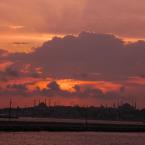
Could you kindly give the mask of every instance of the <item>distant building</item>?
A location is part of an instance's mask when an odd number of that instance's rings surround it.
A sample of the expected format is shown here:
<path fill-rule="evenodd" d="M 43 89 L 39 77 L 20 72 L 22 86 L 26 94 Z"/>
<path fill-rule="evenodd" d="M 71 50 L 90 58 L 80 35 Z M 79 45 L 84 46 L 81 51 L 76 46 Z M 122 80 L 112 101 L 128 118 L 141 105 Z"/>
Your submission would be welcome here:
<path fill-rule="evenodd" d="M 126 103 L 120 106 L 119 107 L 120 110 L 128 111 L 132 111 L 136 110 L 136 108 L 128 103 Z"/>
<path fill-rule="evenodd" d="M 37 105 L 33 107 L 35 108 L 33 109 L 46 110 L 48 109 L 48 106 L 46 105 L 47 104 L 42 102 Z"/>

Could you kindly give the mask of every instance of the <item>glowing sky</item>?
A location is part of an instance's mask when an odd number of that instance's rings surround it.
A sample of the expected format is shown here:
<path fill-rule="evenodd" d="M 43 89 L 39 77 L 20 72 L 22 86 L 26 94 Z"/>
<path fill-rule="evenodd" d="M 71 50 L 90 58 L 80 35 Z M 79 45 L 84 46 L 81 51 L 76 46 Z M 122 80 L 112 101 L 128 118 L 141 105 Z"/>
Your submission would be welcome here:
<path fill-rule="evenodd" d="M 0 3 L 0 47 L 7 50 L 12 51 L 28 51 L 32 48 L 39 46 L 45 41 L 52 38 L 54 35 L 77 34 L 83 31 L 91 31 L 99 33 L 112 33 L 122 37 L 129 38 L 129 40 L 139 39 L 140 38 L 144 39 L 145 37 L 144 30 L 145 32 L 145 17 L 144 19 L 145 11 L 144 7 L 145 1 L 143 0 L 138 1 L 136 0 L 108 0 L 110 1 L 102 0 L 41 0 L 32 0 L 28 1 L 20 0 L 1 0 Z"/>
<path fill-rule="evenodd" d="M 34 96 L 55 96 L 59 102 L 64 102 L 64 104 L 78 104 L 86 104 L 87 102 L 90 104 L 97 105 L 104 103 L 113 104 L 113 102 L 117 101 L 115 97 L 119 96 L 121 100 L 131 100 L 130 97 L 138 100 L 140 106 L 145 105 L 144 91 L 145 83 L 144 74 L 145 76 L 145 61 L 144 57 L 145 51 L 145 42 L 140 40 L 145 40 L 145 8 L 144 10 L 145 0 L 28 0 L 0 0 L 0 85 L 1 106 L 6 106 L 10 94 L 14 95 L 17 103 L 25 105 L 20 100 L 21 97 L 26 105 L 31 105 Z M 68 98 L 65 96 L 71 96 Z M 26 54 L 21 52 L 26 52 Z M 122 98 L 124 96 L 127 98 Z"/>

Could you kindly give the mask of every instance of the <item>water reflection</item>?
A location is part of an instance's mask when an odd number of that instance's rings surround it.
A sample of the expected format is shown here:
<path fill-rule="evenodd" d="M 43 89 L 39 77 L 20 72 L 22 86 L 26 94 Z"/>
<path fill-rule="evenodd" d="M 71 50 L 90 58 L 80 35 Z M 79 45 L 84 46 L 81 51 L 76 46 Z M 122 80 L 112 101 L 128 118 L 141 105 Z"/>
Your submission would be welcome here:
<path fill-rule="evenodd" d="M 77 133 L 73 132 L 49 132 L 28 132 L 22 133 L 24 132 L 18 133 L 5 133 L 1 132 L 0 135 L 0 145 L 143 145 L 145 141 L 145 134 L 143 133 L 105 133 L 85 132 L 81 132 Z"/>

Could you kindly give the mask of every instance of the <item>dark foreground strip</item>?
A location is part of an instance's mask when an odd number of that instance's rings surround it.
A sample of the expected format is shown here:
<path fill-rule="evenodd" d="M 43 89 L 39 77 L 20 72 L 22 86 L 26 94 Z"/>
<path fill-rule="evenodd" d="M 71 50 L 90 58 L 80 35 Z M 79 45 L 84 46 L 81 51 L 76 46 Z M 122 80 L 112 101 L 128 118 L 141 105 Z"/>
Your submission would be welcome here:
<path fill-rule="evenodd" d="M 0 131 L 11 131 L 15 132 L 20 131 L 88 131 L 112 132 L 145 132 L 145 125 L 141 125 L 123 124 L 95 124 L 97 123 L 93 124 L 73 123 L 67 123 L 45 122 L 39 122 L 15 121 L 0 121 Z"/>

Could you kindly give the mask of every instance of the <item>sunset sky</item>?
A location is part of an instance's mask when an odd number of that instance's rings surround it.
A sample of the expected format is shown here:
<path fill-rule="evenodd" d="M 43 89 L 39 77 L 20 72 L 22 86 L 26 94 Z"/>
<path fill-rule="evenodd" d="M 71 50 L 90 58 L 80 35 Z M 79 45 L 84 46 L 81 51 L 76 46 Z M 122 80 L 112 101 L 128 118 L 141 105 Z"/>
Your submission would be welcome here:
<path fill-rule="evenodd" d="M 0 107 L 6 107 L 9 102 L 9 98 L 13 98 L 13 105 L 29 106 L 33 104 L 34 99 L 43 101 L 46 98 L 51 99 L 54 103 L 64 105 L 93 105 L 97 106 L 102 104 L 107 105 L 112 105 L 118 102 L 128 102 L 132 103 L 137 102 L 138 107 L 143 107 L 145 104 L 145 33 L 145 0 L 57 0 L 0 0 L 0 86 Z"/>

